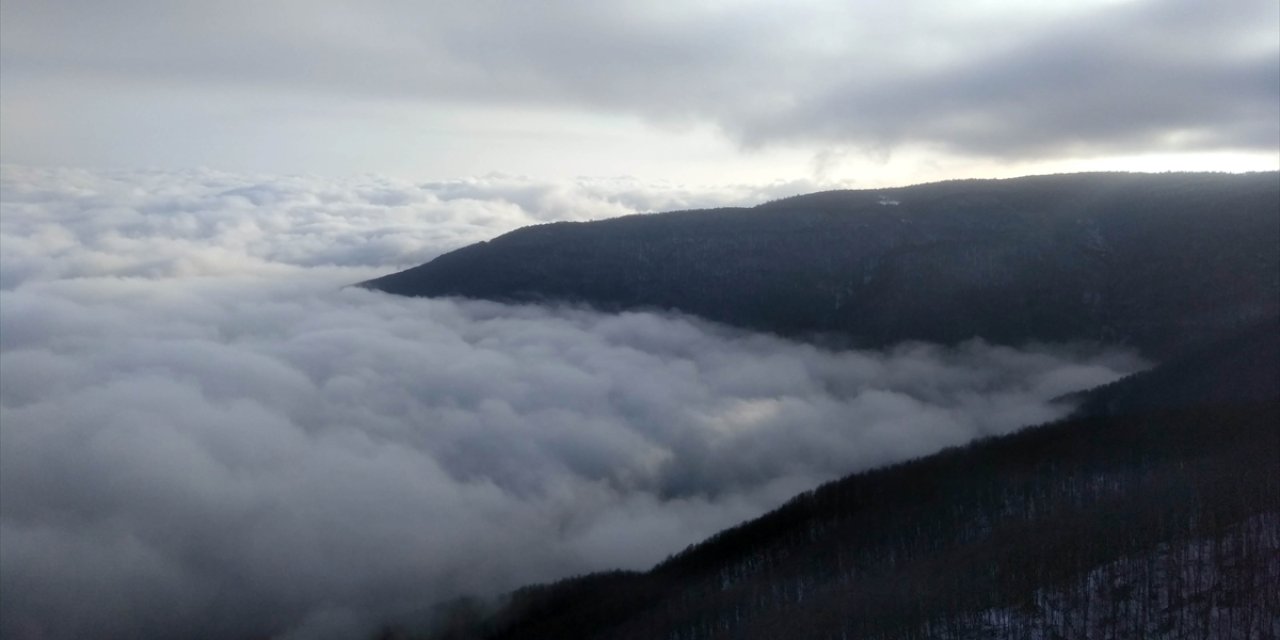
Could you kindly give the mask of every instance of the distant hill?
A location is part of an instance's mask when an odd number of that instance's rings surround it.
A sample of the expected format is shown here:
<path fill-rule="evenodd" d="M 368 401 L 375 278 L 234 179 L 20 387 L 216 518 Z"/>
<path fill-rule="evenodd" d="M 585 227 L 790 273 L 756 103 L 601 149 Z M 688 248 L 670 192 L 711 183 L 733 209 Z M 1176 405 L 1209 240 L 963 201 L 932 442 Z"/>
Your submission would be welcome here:
<path fill-rule="evenodd" d="M 1154 369 L 1137 373 L 1110 384 L 1073 394 L 1079 403 L 1076 416 L 1116 416 L 1168 409 L 1202 406 L 1239 406 L 1267 402 L 1280 394 L 1280 319 L 1273 317 L 1242 329 L 1226 337 L 1189 351 L 1176 359 Z"/>
<path fill-rule="evenodd" d="M 1225 348 L 1195 353 L 1104 388 L 1084 400 L 1121 407 L 1115 415 L 1093 414 L 977 442 L 920 459 L 847 477 L 801 495 L 774 512 L 713 536 L 643 573 L 607 572 L 524 589 L 511 594 L 497 611 L 485 611 L 464 601 L 445 608 L 444 625 L 429 637 L 438 640 L 610 639 L 914 639 L 925 640 L 1063 638 L 1259 639 L 1280 637 L 1280 384 L 1280 343 L 1271 332 L 1251 328 L 1227 339 Z M 1193 394 L 1171 408 L 1151 405 L 1151 400 L 1218 386 L 1250 389 L 1245 395 Z"/>
<path fill-rule="evenodd" d="M 784 199 L 748 209 L 723 209 L 639 215 L 586 223 L 558 223 L 529 227 L 443 255 L 424 265 L 363 283 L 367 287 L 403 295 L 472 297 L 510 301 L 564 301 L 590 304 L 603 310 L 644 308 L 676 310 L 747 328 L 800 337 L 826 336 L 849 346 L 879 347 L 909 339 L 951 343 L 978 336 L 997 343 L 1092 341 L 1131 345 L 1157 360 L 1218 338 L 1241 326 L 1280 314 L 1280 173 L 1234 174 L 1081 174 L 947 182 L 892 189 L 826 192 Z"/>

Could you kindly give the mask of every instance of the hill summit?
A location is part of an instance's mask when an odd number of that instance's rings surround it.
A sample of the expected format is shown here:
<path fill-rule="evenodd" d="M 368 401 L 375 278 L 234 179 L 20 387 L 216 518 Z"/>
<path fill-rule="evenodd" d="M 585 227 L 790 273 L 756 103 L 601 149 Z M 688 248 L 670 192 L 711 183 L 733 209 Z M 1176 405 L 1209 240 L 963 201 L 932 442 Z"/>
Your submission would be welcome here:
<path fill-rule="evenodd" d="M 1158 360 L 1222 337 L 1240 327 L 1280 313 L 1280 172 L 1244 174 L 1069 174 L 998 180 L 962 180 L 890 189 L 833 191 L 788 198 L 752 207 L 644 214 L 584 223 L 563 222 L 528 227 L 448 253 L 418 267 L 365 282 L 362 286 L 401 295 L 470 297 L 504 301 L 584 303 L 602 310 L 649 309 L 678 311 L 745 328 L 804 338 L 822 336 L 853 347 L 880 347 L 907 340 L 953 343 L 977 336 L 998 343 L 1091 341 L 1129 345 Z"/>

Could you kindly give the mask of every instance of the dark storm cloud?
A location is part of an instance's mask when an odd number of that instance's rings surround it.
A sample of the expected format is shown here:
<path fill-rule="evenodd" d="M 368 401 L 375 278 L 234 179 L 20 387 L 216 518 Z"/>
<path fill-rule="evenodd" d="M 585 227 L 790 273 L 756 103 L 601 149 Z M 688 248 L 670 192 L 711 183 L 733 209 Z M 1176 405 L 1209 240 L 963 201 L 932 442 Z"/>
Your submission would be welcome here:
<path fill-rule="evenodd" d="M 7 168 L 4 176 L 0 242 L 4 287 L 0 289 L 0 636 L 18 638 L 351 637 L 459 594 L 486 594 L 597 568 L 645 566 L 709 534 L 762 512 L 826 479 L 1063 415 L 1051 398 L 1113 379 L 1142 365 L 1131 356 L 1053 348 L 1020 350 L 974 342 L 950 350 L 916 343 L 881 352 L 835 352 L 679 317 L 396 297 L 341 286 L 404 258 L 391 248 L 433 253 L 437 225 L 449 244 L 472 232 L 453 229 L 468 215 L 492 215 L 498 227 L 530 215 L 511 201 L 539 202 L 512 179 L 478 180 L 454 200 L 436 197 L 450 189 L 369 179 L 341 185 L 196 172 L 113 174 Z M 396 240 L 367 251 L 364 246 L 386 236 Z"/>
<path fill-rule="evenodd" d="M 1280 11 L 1270 0 L 1205 3 L 1192 0 L 1150 0 L 1052 7 L 1037 17 L 1015 3 L 960 11 L 948 6 L 914 1 L 887 7 L 841 3 L 693 3 L 683 4 L 546 2 L 425 5 L 410 3 L 296 3 L 191 4 L 6 2 L 2 50 L 11 82 L 51 77 L 256 87 L 266 90 L 330 92 L 352 98 L 387 96 L 434 103 L 565 108 L 635 113 L 660 121 L 714 123 L 747 145 L 792 142 L 847 145 L 883 153 L 910 142 L 958 153 L 1010 158 L 1040 158 L 1119 151 L 1133 153 L 1179 150 L 1273 150 L 1280 142 Z"/>

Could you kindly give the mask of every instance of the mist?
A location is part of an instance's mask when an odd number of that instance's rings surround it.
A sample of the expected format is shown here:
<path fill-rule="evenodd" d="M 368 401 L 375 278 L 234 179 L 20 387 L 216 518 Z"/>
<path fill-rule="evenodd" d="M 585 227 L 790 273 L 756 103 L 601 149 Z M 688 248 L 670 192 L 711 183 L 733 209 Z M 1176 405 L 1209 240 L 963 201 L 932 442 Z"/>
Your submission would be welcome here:
<path fill-rule="evenodd" d="M 463 595 L 491 596 L 524 584 L 609 568 L 644 568 L 716 531 L 751 518 L 826 480 L 1064 416 L 1072 408 L 1054 399 L 1146 367 L 1133 353 L 1077 345 L 905 344 L 882 351 L 834 351 L 673 314 L 605 314 L 570 306 L 520 306 L 456 299 L 408 299 L 346 286 L 526 224 L 559 219 L 588 219 L 664 208 L 738 203 L 769 190 L 744 187 L 670 190 L 629 181 L 545 183 L 503 176 L 415 185 L 367 176 L 347 183 L 205 172 L 97 172 L 4 167 L 0 245 L 0 636 L 16 638 L 347 637 L 420 615 L 438 601 Z"/>

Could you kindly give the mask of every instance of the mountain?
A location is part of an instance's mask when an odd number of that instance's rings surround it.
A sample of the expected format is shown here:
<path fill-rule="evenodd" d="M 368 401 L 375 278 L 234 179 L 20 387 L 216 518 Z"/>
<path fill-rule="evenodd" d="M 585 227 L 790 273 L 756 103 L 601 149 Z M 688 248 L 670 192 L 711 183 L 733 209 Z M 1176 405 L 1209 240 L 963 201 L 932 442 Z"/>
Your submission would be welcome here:
<path fill-rule="evenodd" d="M 1116 382 L 1075 394 L 1080 416 L 1122 415 L 1165 409 L 1205 406 L 1237 406 L 1264 403 L 1275 397 L 1280 385 L 1280 319 L 1271 318 L 1242 329 L 1232 335 L 1197 348 L 1155 369 L 1134 374 Z"/>
<path fill-rule="evenodd" d="M 691 211 L 529 227 L 442 256 L 424 265 L 363 284 L 402 295 L 477 297 L 508 301 L 585 303 L 601 309 L 671 309 L 747 328 L 859 347 L 883 347 L 907 339 L 950 343 L 978 336 L 997 343 L 1088 341 L 1134 346 L 1161 365 L 1072 398 L 1080 408 L 1068 419 L 841 479 L 802 494 L 775 511 L 717 534 L 644 572 L 607 572 L 522 588 L 493 606 L 463 600 L 441 606 L 431 640 L 627 639 L 808 639 L 1243 638 L 1280 638 L 1280 525 L 1280 173 L 1253 174 L 1088 174 L 948 182 L 895 189 L 816 193 L 743 209 Z"/>
<path fill-rule="evenodd" d="M 882 347 L 906 340 L 952 343 L 976 336 L 998 343 L 1093 341 L 1130 345 L 1159 360 L 1227 335 L 1240 326 L 1280 314 L 1280 173 L 1230 174 L 1109 174 L 1039 176 L 1004 180 L 966 180 L 878 190 L 824 192 L 781 200 L 754 207 L 638 215 L 585 223 L 557 223 L 528 227 L 441 256 L 423 265 L 363 283 L 367 287 L 402 295 L 470 297 L 523 302 L 559 301 L 588 304 L 603 310 L 638 308 L 675 310 L 738 326 L 806 338 L 823 337 L 844 346 Z"/>
<path fill-rule="evenodd" d="M 1240 332 L 1224 341 L 1229 348 L 1191 354 L 1092 393 L 1075 418 L 977 442 L 916 460 L 846 477 L 799 496 L 774 512 L 723 532 L 672 557 L 645 573 L 611 571 L 518 590 L 493 612 L 460 601 L 444 609 L 445 625 L 429 637 L 438 640 L 612 639 L 887 639 L 1160 638 L 1280 638 L 1280 477 L 1280 347 L 1275 324 Z M 1171 408 L 1147 406 L 1147 399 L 1172 397 L 1181 388 L 1202 389 L 1224 386 L 1266 391 L 1228 398 L 1211 393 Z M 1234 367 L 1243 357 L 1254 365 Z"/>

